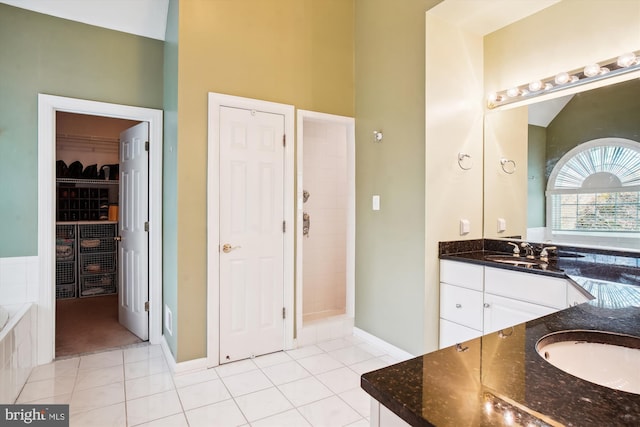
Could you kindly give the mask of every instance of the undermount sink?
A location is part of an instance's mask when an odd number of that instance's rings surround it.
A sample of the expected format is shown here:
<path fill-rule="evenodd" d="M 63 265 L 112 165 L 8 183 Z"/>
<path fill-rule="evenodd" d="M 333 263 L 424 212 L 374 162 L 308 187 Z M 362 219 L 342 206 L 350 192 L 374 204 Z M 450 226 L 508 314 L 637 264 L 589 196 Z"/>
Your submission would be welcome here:
<path fill-rule="evenodd" d="M 536 345 L 536 350 L 541 357 L 554 366 L 572 375 L 595 384 L 614 389 L 636 394 L 640 394 L 640 337 L 599 331 L 577 330 L 570 330 L 552 333 L 541 338 Z"/>
<path fill-rule="evenodd" d="M 530 267 L 546 265 L 547 263 L 537 259 L 531 259 L 523 257 L 504 255 L 486 255 L 484 258 L 487 260 L 505 264 L 516 265 L 514 266 Z"/>

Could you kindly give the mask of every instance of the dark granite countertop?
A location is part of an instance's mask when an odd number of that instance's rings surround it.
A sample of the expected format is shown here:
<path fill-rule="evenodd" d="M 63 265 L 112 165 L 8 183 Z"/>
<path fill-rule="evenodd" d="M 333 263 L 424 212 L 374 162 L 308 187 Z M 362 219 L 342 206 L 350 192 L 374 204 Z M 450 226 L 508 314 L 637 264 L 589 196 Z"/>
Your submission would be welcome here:
<path fill-rule="evenodd" d="M 536 341 L 547 334 L 558 331 L 575 329 L 605 331 L 640 336 L 640 254 L 570 248 L 563 248 L 552 269 L 528 271 L 532 273 L 570 278 L 590 292 L 597 299 L 513 327 L 418 357 L 362 375 L 361 388 L 412 426 L 496 426 L 526 425 L 607 426 L 640 425 L 640 395 L 612 389 L 585 381 L 560 370 L 543 359 L 535 350 Z M 493 248 L 484 241 L 482 247 L 456 254 L 441 250 L 441 258 L 524 271 L 522 267 L 514 267 L 484 260 L 485 254 L 507 252 Z M 563 251 L 580 256 L 562 256 Z"/>

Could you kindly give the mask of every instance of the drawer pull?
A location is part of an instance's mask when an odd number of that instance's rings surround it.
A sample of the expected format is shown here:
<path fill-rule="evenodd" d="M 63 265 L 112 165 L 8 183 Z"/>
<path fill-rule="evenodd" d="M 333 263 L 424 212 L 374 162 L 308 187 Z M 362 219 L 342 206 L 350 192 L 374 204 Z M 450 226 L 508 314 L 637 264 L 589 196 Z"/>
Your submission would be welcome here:
<path fill-rule="evenodd" d="M 465 352 L 469 350 L 469 348 L 468 346 L 464 346 L 464 347 L 459 343 L 457 343 L 456 346 L 456 351 L 459 352 Z"/>
<path fill-rule="evenodd" d="M 458 303 L 454 306 L 459 309 L 462 308 L 462 305 Z"/>
<path fill-rule="evenodd" d="M 499 331 L 499 337 L 504 339 L 509 337 L 514 333 L 514 329 L 512 326 L 508 332 L 504 332 L 506 331 L 504 329 Z"/>

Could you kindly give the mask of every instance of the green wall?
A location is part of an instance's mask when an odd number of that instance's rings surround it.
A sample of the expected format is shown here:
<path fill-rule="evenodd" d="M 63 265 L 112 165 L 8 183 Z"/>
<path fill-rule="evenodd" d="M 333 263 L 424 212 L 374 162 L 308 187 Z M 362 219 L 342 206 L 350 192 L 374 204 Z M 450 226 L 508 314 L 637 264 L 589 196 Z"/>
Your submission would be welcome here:
<path fill-rule="evenodd" d="M 356 183 L 356 326 L 413 354 L 421 354 L 424 348 L 425 249 L 425 12 L 440 2 L 435 0 L 406 1 L 356 0 L 355 29 Z M 381 196 L 381 211 L 371 211 L 371 200 L 374 193 Z M 383 143 L 373 143 L 372 134 L 374 130 L 383 130 Z"/>
<path fill-rule="evenodd" d="M 547 128 L 547 144 L 546 148 L 547 156 L 546 173 L 547 179 L 555 165 L 562 156 L 579 144 L 594 139 L 608 137 L 616 137 L 625 138 L 640 142 L 640 123 L 638 117 L 640 110 L 640 82 L 637 78 L 629 81 L 576 94 L 560 113 L 553 119 Z"/>
<path fill-rule="evenodd" d="M 546 178 L 545 173 L 546 151 L 546 128 L 538 126 L 528 125 L 527 163 L 527 179 L 528 185 L 527 208 L 527 228 L 545 227 L 545 200 Z"/>
<path fill-rule="evenodd" d="M 65 20 L 0 4 L 0 130 L 0 198 L 2 205 L 0 212 L 0 257 L 37 256 L 37 152 L 37 97 L 40 93 L 161 109 L 163 96 L 162 80 L 163 42 Z"/>
<path fill-rule="evenodd" d="M 170 0 L 167 21 L 164 49 L 164 107 L 163 172 L 163 317 L 165 319 L 166 306 L 171 310 L 173 321 L 172 330 L 170 334 L 163 320 L 163 333 L 170 349 L 175 358 L 177 351 L 177 337 L 178 331 L 176 325 L 178 320 L 177 301 L 178 292 L 177 271 L 178 256 L 177 249 L 177 147 L 178 139 L 177 135 L 178 83 L 178 0 Z"/>

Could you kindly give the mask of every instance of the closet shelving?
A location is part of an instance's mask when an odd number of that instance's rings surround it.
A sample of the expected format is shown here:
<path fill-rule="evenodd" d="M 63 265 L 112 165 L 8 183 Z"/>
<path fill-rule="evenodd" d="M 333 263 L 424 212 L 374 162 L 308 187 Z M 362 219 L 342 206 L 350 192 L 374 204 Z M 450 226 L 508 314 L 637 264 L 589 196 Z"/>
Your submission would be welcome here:
<path fill-rule="evenodd" d="M 56 216 L 57 221 L 91 221 L 104 220 L 108 219 L 108 212 L 110 201 L 110 190 L 114 185 L 118 185 L 119 181 L 58 178 L 56 181 L 57 185 L 56 192 L 57 203 Z"/>
<path fill-rule="evenodd" d="M 76 238 L 76 224 L 57 224 L 56 229 L 56 299 L 62 299 L 75 298 L 77 289 L 77 271 Z"/>
<path fill-rule="evenodd" d="M 56 299 L 62 299 L 113 294 L 117 293 L 117 245 L 114 238 L 117 234 L 117 222 L 107 221 L 93 222 L 57 223 L 56 228 Z"/>
<path fill-rule="evenodd" d="M 117 256 L 117 246 L 114 239 L 117 231 L 117 223 L 100 223 L 78 223 L 78 229 L 79 241 L 78 245 L 79 251 L 79 297 L 85 297 L 109 294 L 117 293 L 117 272 L 116 268 Z"/>

